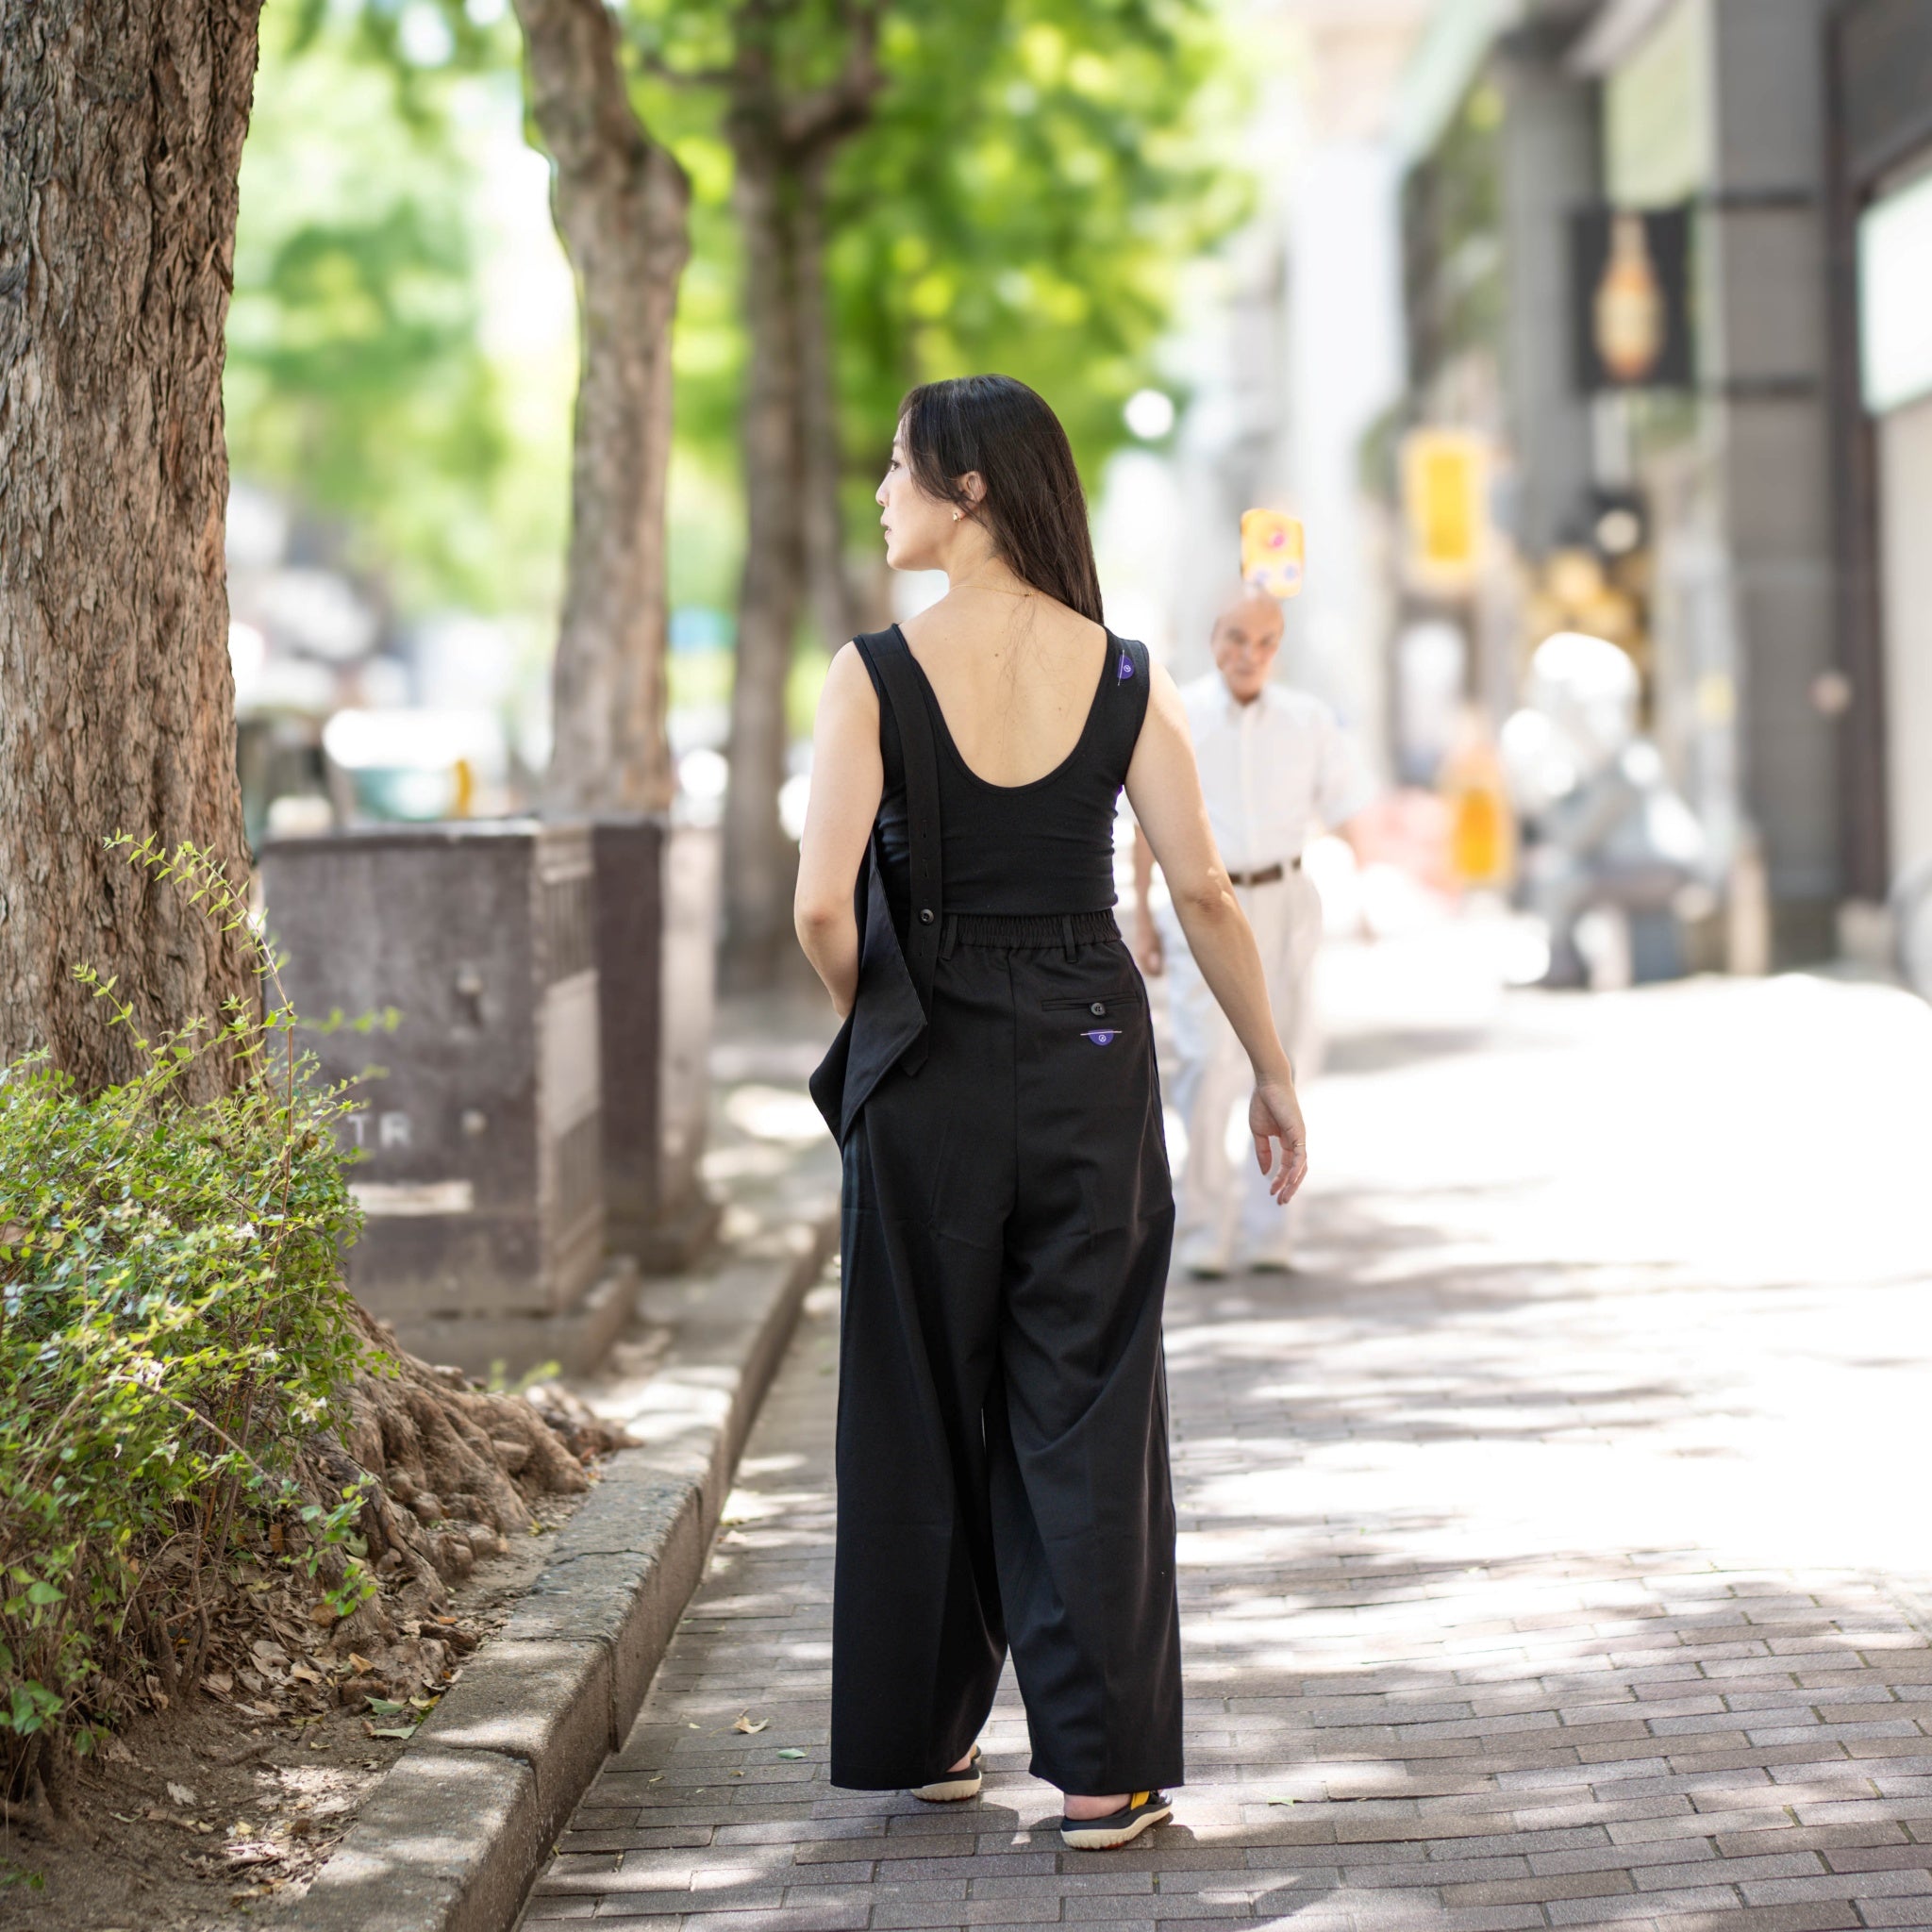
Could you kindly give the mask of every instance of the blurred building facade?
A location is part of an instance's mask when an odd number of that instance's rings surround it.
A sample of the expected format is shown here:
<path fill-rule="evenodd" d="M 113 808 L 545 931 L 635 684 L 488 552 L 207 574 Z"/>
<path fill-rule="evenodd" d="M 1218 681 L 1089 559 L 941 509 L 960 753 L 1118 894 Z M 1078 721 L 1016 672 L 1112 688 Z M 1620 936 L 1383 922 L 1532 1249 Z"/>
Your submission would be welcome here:
<path fill-rule="evenodd" d="M 1208 668 L 1208 635 L 1217 602 L 1240 573 L 1240 517 L 1251 506 L 1276 508 L 1304 519 L 1311 537 L 1305 592 L 1289 608 L 1281 675 L 1324 697 L 1382 763 L 1389 702 L 1381 641 L 1390 625 L 1377 508 L 1358 486 L 1362 438 L 1403 392 L 1404 369 L 1398 208 L 1401 158 L 1391 132 L 1401 75 L 1430 12 L 1430 0 L 1226 0 L 1227 27 L 1253 92 L 1247 124 L 1230 143 L 1257 186 L 1253 218 L 1213 261 L 1193 267 L 1164 362 L 1186 402 L 1173 434 L 1113 460 L 1095 529 L 1111 621 L 1139 631 L 1182 678 Z"/>
<path fill-rule="evenodd" d="M 1441 0 L 1408 59 L 1396 108 L 1407 349 L 1404 395 L 1366 454 L 1398 528 L 1421 516 L 1398 453 L 1421 431 L 1455 432 L 1489 455 L 1481 517 L 1460 581 L 1403 573 L 1391 654 L 1394 762 L 1424 777 L 1427 698 L 1445 649 L 1461 657 L 1447 677 L 1499 723 L 1514 703 L 1529 651 L 1553 631 L 1581 629 L 1629 650 L 1644 677 L 1645 723 L 1704 826 L 1732 918 L 1715 923 L 1711 964 L 1826 957 L 1932 848 L 1932 552 L 1914 538 L 1932 498 L 1932 4 L 1898 0 Z"/>

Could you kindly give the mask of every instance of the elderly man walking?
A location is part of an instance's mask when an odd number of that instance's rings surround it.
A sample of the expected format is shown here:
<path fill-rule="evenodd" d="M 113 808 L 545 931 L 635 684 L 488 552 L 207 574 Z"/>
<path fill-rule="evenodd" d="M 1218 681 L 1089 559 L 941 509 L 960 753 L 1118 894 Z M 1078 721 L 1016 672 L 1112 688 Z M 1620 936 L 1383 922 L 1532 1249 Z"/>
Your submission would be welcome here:
<path fill-rule="evenodd" d="M 1299 1078 L 1309 1071 L 1320 1048 L 1309 987 L 1323 929 L 1320 898 L 1302 870 L 1303 850 L 1319 830 L 1342 830 L 1372 801 L 1373 784 L 1331 710 L 1319 698 L 1271 681 L 1285 628 L 1282 605 L 1267 592 L 1243 585 L 1232 592 L 1215 620 L 1211 644 L 1216 670 L 1181 687 L 1213 835 L 1260 949 L 1276 1024 Z M 1144 840 L 1136 838 L 1133 862 L 1139 903 L 1134 947 L 1145 974 L 1169 975 L 1173 1031 L 1179 1062 L 1169 1094 L 1186 1125 L 1188 1151 L 1180 1196 L 1181 1260 L 1195 1275 L 1219 1276 L 1236 1266 L 1284 1272 L 1291 1264 L 1294 1210 L 1284 1216 L 1246 1151 L 1230 1149 L 1230 1120 L 1248 1092 L 1248 1069 L 1239 1042 L 1212 998 L 1170 908 L 1153 909 L 1150 894 L 1154 861 Z"/>

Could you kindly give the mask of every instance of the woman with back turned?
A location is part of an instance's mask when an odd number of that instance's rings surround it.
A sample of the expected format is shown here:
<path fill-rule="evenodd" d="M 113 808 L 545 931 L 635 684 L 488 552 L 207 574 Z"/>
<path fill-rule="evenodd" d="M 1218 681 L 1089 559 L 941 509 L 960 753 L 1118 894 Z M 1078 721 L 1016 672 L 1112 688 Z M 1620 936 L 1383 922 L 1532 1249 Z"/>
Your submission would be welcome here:
<path fill-rule="evenodd" d="M 843 1140 L 843 1271 L 831 1755 L 833 1783 L 947 1802 L 980 1791 L 979 1734 L 1009 1644 L 1028 1715 L 1033 1772 L 1064 1792 L 1063 1840 L 1076 1849 L 1110 1849 L 1172 1815 L 1164 1790 L 1184 1776 L 1174 1548 L 1160 1324 L 1174 1214 L 1145 990 L 1113 919 L 1112 828 L 1122 785 L 1164 874 L 1191 951 L 1253 1062 L 1255 1153 L 1284 1205 L 1306 1172 L 1304 1128 L 1254 941 L 1211 839 L 1177 691 L 1143 648 L 1105 629 L 1082 491 L 1063 430 L 1044 401 L 1017 380 L 989 375 L 924 386 L 908 396 L 879 500 L 890 567 L 946 572 L 949 592 L 916 620 L 850 643 L 835 657 L 821 702 L 795 910 L 802 943 L 848 1025 L 820 1097 Z"/>

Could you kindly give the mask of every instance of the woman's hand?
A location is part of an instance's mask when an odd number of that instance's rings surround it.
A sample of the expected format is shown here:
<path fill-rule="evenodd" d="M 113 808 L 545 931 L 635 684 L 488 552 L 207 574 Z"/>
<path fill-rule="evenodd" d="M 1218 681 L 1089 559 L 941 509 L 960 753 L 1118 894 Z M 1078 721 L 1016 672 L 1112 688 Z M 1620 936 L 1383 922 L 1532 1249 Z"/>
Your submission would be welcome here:
<path fill-rule="evenodd" d="M 1307 1163 L 1306 1128 L 1293 1087 L 1284 1080 L 1257 1083 L 1250 1105 L 1249 1123 L 1260 1172 L 1270 1177 L 1270 1191 L 1284 1208 L 1305 1179 Z M 1274 1161 L 1271 1141 L 1279 1142 L 1280 1158 L 1278 1165 Z"/>

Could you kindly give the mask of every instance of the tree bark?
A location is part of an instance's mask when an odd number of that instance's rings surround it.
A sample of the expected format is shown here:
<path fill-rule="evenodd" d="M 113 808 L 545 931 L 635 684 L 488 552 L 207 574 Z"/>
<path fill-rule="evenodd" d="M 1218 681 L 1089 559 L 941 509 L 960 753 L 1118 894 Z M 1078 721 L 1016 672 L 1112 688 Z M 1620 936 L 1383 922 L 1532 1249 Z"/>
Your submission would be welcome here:
<path fill-rule="evenodd" d="M 615 25 L 601 0 L 515 0 L 525 36 L 532 112 L 553 164 L 553 212 L 579 288 L 581 362 L 575 427 L 572 533 L 565 596 L 553 671 L 553 747 L 545 787 L 545 808 L 561 812 L 663 809 L 675 790 L 666 730 L 667 535 L 666 492 L 672 414 L 671 329 L 679 277 L 689 257 L 688 184 L 680 166 L 641 126 L 631 105 Z"/>
<path fill-rule="evenodd" d="M 855 634 L 857 601 L 846 572 L 842 513 L 843 464 L 829 295 L 824 270 L 826 175 L 830 155 L 820 150 L 800 170 L 795 217 L 794 334 L 797 341 L 801 539 L 808 595 L 814 623 L 828 652 L 837 650 Z"/>
<path fill-rule="evenodd" d="M 82 962 L 111 975 L 148 1036 L 216 1015 L 223 999 L 256 995 L 247 952 L 177 892 L 102 848 L 116 830 L 203 847 L 242 888 L 247 868 L 237 774 L 224 549 L 227 475 L 221 390 L 242 147 L 252 102 L 259 0 L 0 0 L 0 1063 L 42 1045 L 88 1090 L 128 1075 L 139 1061 L 132 1039 L 72 976 Z M 203 1089 L 223 1077 L 220 1061 L 205 1058 L 193 1083 Z"/>
<path fill-rule="evenodd" d="M 781 89 L 774 49 L 779 5 L 758 0 L 741 8 L 726 123 L 735 158 L 734 198 L 745 250 L 744 310 L 752 355 L 742 425 L 748 547 L 741 592 L 725 822 L 726 970 L 741 986 L 769 983 L 789 933 L 792 858 L 777 812 L 788 739 L 785 701 L 795 627 L 806 604 L 830 648 L 851 637 L 854 601 L 844 575 L 836 380 L 824 267 L 825 177 L 837 150 L 867 123 L 880 81 L 875 58 L 879 8 L 874 0 L 844 0 L 839 10 L 848 37 L 843 69 L 830 86 L 795 95 Z"/>
<path fill-rule="evenodd" d="M 724 818 L 727 976 L 737 985 L 764 985 L 774 974 L 790 923 L 791 867 L 777 806 L 787 752 L 786 689 L 800 603 L 803 533 L 800 513 L 799 378 L 794 313 L 794 225 L 787 200 L 791 183 L 760 113 L 732 114 L 736 165 L 734 195 L 745 257 L 744 309 L 751 352 L 741 426 L 746 511 L 746 552 L 741 589 L 729 743 L 730 775 Z"/>

